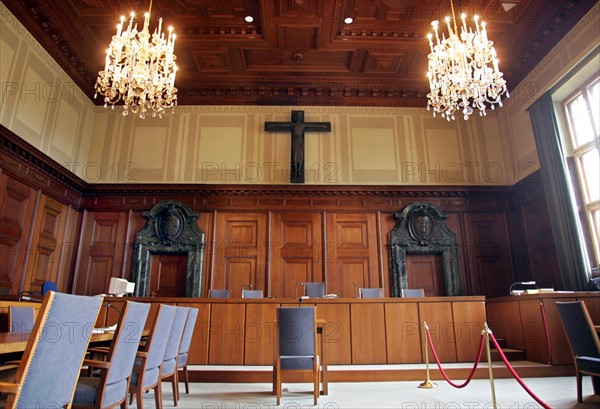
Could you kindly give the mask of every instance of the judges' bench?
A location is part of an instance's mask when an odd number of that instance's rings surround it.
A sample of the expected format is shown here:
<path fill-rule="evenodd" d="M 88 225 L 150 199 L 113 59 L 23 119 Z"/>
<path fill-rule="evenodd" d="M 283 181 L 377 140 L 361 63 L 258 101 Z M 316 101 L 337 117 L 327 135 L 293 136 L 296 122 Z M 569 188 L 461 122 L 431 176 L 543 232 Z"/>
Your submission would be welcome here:
<path fill-rule="evenodd" d="M 424 362 L 424 336 L 423 321 L 427 322 L 441 360 L 445 362 L 473 362 L 477 351 L 482 326 L 486 319 L 484 297 L 449 297 L 358 299 L 311 299 L 300 301 L 296 299 L 219 299 L 197 298 L 127 298 L 131 300 L 156 304 L 162 303 L 200 308 L 190 354 L 190 364 L 229 365 L 272 365 L 274 333 L 276 326 L 276 308 L 280 306 L 317 306 L 317 319 L 324 321 L 323 334 L 328 364 L 387 364 Z M 110 325 L 116 322 L 116 311 L 124 298 L 106 298 L 115 308 L 106 309 L 99 325 Z M 152 307 L 150 317 L 154 316 L 157 307 Z"/>

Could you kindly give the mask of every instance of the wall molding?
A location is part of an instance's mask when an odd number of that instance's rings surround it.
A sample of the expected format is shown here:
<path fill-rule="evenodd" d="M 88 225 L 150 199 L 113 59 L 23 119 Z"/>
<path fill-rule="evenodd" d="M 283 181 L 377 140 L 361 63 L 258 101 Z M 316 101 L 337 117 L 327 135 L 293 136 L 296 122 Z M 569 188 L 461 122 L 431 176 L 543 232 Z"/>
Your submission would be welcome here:
<path fill-rule="evenodd" d="M 89 185 L 84 181 L 66 169 L 53 159 L 22 139 L 5 127 L 0 124 L 0 152 L 1 164 L 0 171 L 34 188 L 39 189 L 44 193 L 62 203 L 73 206 L 76 210 L 81 210 L 82 197 Z"/>

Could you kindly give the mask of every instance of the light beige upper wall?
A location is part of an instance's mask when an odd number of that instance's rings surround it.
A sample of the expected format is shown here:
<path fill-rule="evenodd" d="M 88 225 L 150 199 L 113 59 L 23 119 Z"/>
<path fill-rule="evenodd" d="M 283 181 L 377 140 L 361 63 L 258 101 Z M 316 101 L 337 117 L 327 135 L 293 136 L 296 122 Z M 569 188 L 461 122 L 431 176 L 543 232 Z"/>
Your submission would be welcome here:
<path fill-rule="evenodd" d="M 527 108 L 552 87 L 580 61 L 596 47 L 600 44 L 600 2 L 596 4 L 576 25 L 526 77 L 511 93 L 510 99 L 506 100 L 504 108 L 499 111 L 500 132 L 503 136 L 503 140 L 510 141 L 509 152 L 518 181 L 539 168 L 539 164 L 531 122 Z"/>
<path fill-rule="evenodd" d="M 94 106 L 89 100 L 42 47 L 6 8 L 4 4 L 0 3 L 0 123 L 44 153 L 63 164 L 78 162 L 85 162 L 89 147 L 89 140 L 94 119 Z"/>
<path fill-rule="evenodd" d="M 291 143 L 290 132 L 264 132 L 265 121 L 291 121 L 291 110 L 304 110 L 306 122 L 331 122 L 331 133 L 306 133 L 305 138 L 305 178 L 307 184 L 354 184 L 459 185 L 504 185 L 514 183 L 505 156 L 507 143 L 501 140 L 495 115 L 490 115 L 483 120 L 449 122 L 440 118 L 435 118 L 425 109 L 364 108 L 341 107 L 296 107 L 212 106 L 208 107 L 178 107 L 175 114 L 158 119 L 141 119 L 98 108 L 86 168 L 79 170 L 81 176 L 91 182 L 231 183 L 262 184 L 288 184 Z"/>

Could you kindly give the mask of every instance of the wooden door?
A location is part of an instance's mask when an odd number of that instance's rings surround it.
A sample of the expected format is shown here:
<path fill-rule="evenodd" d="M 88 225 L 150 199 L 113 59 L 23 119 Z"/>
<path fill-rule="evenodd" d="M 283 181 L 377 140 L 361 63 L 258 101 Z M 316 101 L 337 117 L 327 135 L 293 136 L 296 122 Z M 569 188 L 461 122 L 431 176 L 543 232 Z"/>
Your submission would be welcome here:
<path fill-rule="evenodd" d="M 186 292 L 187 254 L 152 254 L 150 273 L 150 282 L 149 295 L 159 297 L 185 297 Z"/>
<path fill-rule="evenodd" d="M 409 288 L 423 288 L 426 296 L 445 296 L 445 283 L 443 269 L 442 265 L 441 254 L 407 254 L 407 276 Z"/>
<path fill-rule="evenodd" d="M 273 260 L 271 272 L 272 291 L 270 295 L 280 298 L 292 298 L 296 296 L 296 286 L 301 282 L 323 282 L 322 243 L 322 233 L 321 214 L 311 213 L 274 213 L 272 220 L 272 238 L 271 247 L 273 251 Z M 299 285 L 298 292 L 303 290 Z"/>
<path fill-rule="evenodd" d="M 377 235 L 376 215 L 371 213 L 333 213 L 327 215 L 327 234 L 325 252 L 327 271 L 326 276 L 327 292 L 336 294 L 341 297 L 356 297 L 356 288 L 367 287 L 382 287 L 382 282 L 380 276 L 380 262 Z"/>
<path fill-rule="evenodd" d="M 240 298 L 242 288 L 251 284 L 253 289 L 262 290 L 267 294 L 266 269 L 265 265 L 268 251 L 266 244 L 266 214 L 256 213 L 218 213 L 216 220 L 216 226 L 214 242 L 214 267 L 209 288 L 218 289 L 231 289 L 231 298 Z"/>

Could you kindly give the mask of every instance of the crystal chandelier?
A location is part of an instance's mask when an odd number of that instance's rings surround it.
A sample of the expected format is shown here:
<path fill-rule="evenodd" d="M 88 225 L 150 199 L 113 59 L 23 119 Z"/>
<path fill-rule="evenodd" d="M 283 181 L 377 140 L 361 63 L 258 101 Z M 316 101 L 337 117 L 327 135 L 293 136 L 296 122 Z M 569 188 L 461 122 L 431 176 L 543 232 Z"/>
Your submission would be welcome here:
<path fill-rule="evenodd" d="M 478 23 L 478 15 L 474 15 L 475 31 L 467 27 L 465 20 L 466 15 L 462 14 L 462 23 L 461 32 L 459 37 L 457 28 L 453 2 L 450 0 L 452 12 L 453 28 L 449 17 L 445 18 L 448 28 L 448 39 L 443 33 L 441 41 L 438 32 L 438 20 L 431 22 L 435 33 L 436 44 L 434 45 L 432 33 L 428 34 L 429 43 L 431 51 L 428 57 L 428 75 L 431 91 L 427 96 L 428 100 L 427 110 L 433 110 L 434 117 L 438 113 L 449 121 L 455 119 L 455 111 L 461 110 L 466 121 L 476 108 L 481 116 L 485 116 L 488 104 L 493 111 L 496 105 L 502 106 L 501 95 L 509 95 L 503 75 L 499 70 L 497 55 L 492 41 L 488 41 L 485 22 Z"/>
<path fill-rule="evenodd" d="M 117 26 L 117 32 L 114 36 L 107 51 L 105 69 L 99 72 L 95 86 L 96 98 L 98 93 L 104 96 L 104 107 L 111 105 L 113 109 L 116 103 L 122 100 L 124 104 L 123 115 L 127 115 L 130 111 L 143 119 L 147 112 L 151 112 L 153 117 L 157 116 L 161 117 L 170 108 L 172 113 L 177 102 L 177 89 L 174 84 L 177 68 L 175 61 L 174 48 L 176 36 L 173 32 L 173 28 L 169 26 L 167 39 L 162 31 L 162 17 L 159 21 L 158 27 L 151 36 L 149 30 L 150 15 L 152 4 L 151 0 L 149 10 L 145 15 L 144 25 L 141 31 L 137 31 L 137 23 L 133 25 L 135 13 L 131 13 L 128 27 L 123 31 L 125 16 L 121 17 L 120 22 Z"/>

